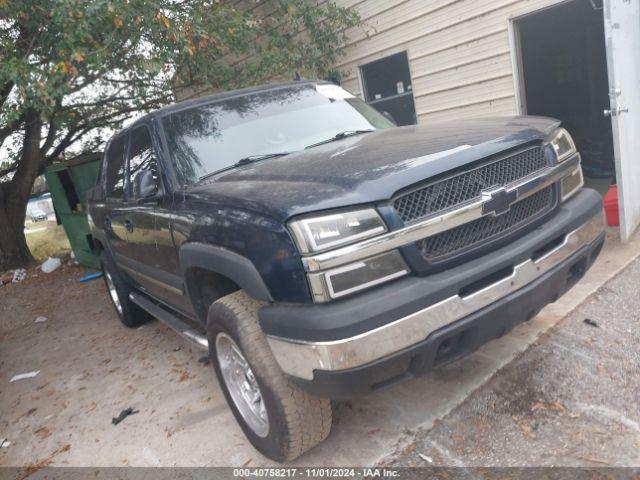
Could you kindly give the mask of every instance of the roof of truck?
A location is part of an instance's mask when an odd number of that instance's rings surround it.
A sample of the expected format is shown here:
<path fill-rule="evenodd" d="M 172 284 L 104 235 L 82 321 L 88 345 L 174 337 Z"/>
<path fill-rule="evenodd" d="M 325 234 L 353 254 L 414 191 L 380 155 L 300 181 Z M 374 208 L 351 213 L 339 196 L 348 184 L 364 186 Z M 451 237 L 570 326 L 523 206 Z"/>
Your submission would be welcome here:
<path fill-rule="evenodd" d="M 153 111 L 133 122 L 137 123 L 145 118 L 152 117 L 163 116 L 175 112 L 193 107 L 227 99 L 234 97 L 239 96 L 282 89 L 286 88 L 297 87 L 308 85 L 329 84 L 330 82 L 319 80 L 302 80 L 283 83 L 275 83 L 245 88 L 222 92 L 174 103 Z"/>
<path fill-rule="evenodd" d="M 274 83 L 222 92 L 174 103 L 152 111 L 137 119 L 125 127 L 115 133 L 108 142 L 109 143 L 115 138 L 138 126 L 152 118 L 162 117 L 169 114 L 195 107 L 239 96 L 288 88 L 299 87 L 307 85 L 311 86 L 323 84 L 331 84 L 331 82 L 320 80 L 300 80 L 282 83 Z"/>

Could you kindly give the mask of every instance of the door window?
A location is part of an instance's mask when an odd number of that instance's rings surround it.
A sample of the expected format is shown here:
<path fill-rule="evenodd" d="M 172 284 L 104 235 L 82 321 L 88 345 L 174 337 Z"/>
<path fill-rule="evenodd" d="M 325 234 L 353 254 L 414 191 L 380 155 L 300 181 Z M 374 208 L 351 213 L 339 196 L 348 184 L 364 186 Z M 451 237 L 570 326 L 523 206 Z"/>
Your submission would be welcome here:
<path fill-rule="evenodd" d="M 131 136 L 131 141 L 129 157 L 129 175 L 131 191 L 133 198 L 138 198 L 138 194 L 136 186 L 136 176 L 145 170 L 150 172 L 157 190 L 159 184 L 157 163 L 155 154 L 151 139 L 150 133 L 148 127 L 139 127 L 132 131 Z"/>
<path fill-rule="evenodd" d="M 106 193 L 108 198 L 122 198 L 124 190 L 125 175 L 124 174 L 125 168 L 124 157 L 126 136 L 122 136 L 113 140 L 107 151 L 106 186 Z"/>

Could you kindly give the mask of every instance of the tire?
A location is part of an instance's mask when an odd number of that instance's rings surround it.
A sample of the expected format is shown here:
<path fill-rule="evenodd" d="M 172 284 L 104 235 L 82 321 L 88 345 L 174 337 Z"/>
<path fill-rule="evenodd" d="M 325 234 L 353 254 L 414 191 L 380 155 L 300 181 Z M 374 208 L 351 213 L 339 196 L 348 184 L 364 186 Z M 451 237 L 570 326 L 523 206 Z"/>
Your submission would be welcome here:
<path fill-rule="evenodd" d="M 210 358 L 225 397 L 235 417 L 251 444 L 266 457 L 279 462 L 291 461 L 323 441 L 330 433 L 332 419 L 331 402 L 327 399 L 313 396 L 301 390 L 282 372 L 273 355 L 264 334 L 259 326 L 257 312 L 261 304 L 242 291 L 237 291 L 214 302 L 209 309 L 207 323 Z M 228 381 L 230 371 L 228 357 L 229 347 L 238 347 L 250 370 L 240 375 L 242 383 L 255 387 L 261 398 L 259 402 L 254 402 L 258 411 L 267 413 L 263 418 L 258 415 L 247 415 L 246 405 L 238 401 L 238 389 L 233 393 L 233 380 Z M 224 367 L 227 377 L 221 372 Z"/>
<path fill-rule="evenodd" d="M 104 279 L 108 294 L 119 318 L 124 325 L 130 328 L 138 327 L 153 318 L 148 313 L 132 302 L 129 298 L 129 294 L 134 290 L 126 280 L 118 268 L 108 255 L 106 251 L 100 253 L 100 260 Z"/>

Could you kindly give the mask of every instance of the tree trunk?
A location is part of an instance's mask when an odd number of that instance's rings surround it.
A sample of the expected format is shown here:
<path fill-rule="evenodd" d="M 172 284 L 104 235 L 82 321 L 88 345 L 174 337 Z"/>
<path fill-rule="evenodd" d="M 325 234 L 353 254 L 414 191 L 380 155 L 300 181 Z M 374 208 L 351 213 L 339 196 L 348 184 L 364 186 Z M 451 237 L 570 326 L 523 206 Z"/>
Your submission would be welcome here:
<path fill-rule="evenodd" d="M 10 184 L 2 184 L 0 190 L 0 272 L 10 269 L 28 265 L 32 263 L 33 259 L 28 248 L 24 232 L 24 227 L 28 197 L 21 202 L 14 202 L 9 203 L 4 201 L 7 197 L 15 196 L 15 192 L 11 192 L 12 188 L 6 188 Z"/>
<path fill-rule="evenodd" d="M 40 150 L 42 123 L 40 115 L 31 109 L 27 114 L 25 120 L 25 132 L 22 150 L 17 168 L 11 181 L 0 184 L 0 271 L 27 265 L 34 261 L 28 248 L 24 232 L 27 205 L 33 184 L 36 179 L 42 157 Z"/>

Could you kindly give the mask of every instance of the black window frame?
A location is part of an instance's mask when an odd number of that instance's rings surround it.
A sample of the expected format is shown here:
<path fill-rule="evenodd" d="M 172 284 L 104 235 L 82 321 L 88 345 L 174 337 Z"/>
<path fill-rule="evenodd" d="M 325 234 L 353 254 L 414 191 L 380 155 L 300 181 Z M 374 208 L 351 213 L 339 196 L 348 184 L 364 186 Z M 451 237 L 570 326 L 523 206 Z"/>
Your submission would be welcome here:
<path fill-rule="evenodd" d="M 126 200 L 136 201 L 141 200 L 134 196 L 133 187 L 133 179 L 131 176 L 130 164 L 132 148 L 133 136 L 135 131 L 142 128 L 146 129 L 149 137 L 151 147 L 153 151 L 156 164 L 157 174 L 157 193 L 160 194 L 164 191 L 162 182 L 161 173 L 162 171 L 159 150 L 156 146 L 154 141 L 152 128 L 147 123 L 141 123 L 130 127 L 127 132 L 127 146 L 125 159 L 126 161 L 126 185 L 125 190 L 126 196 Z"/>
<path fill-rule="evenodd" d="M 104 154 L 104 161 L 105 167 L 103 171 L 104 178 L 103 179 L 104 197 L 106 201 L 118 201 L 122 202 L 126 201 L 126 192 L 127 188 L 126 184 L 127 180 L 128 149 L 129 144 L 128 131 L 120 132 L 111 139 L 106 147 Z M 118 196 L 112 195 L 113 191 L 110 191 L 108 182 L 109 180 L 109 172 L 110 160 L 109 151 L 115 142 L 120 141 L 120 140 L 124 141 L 124 145 L 122 159 L 124 169 L 123 172 L 123 183 L 122 193 Z"/>

